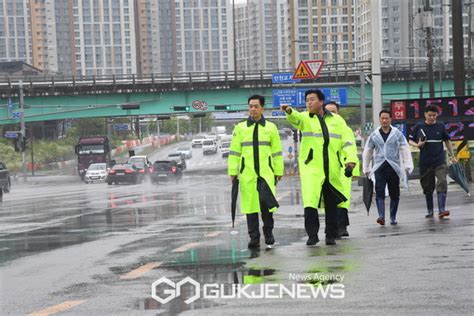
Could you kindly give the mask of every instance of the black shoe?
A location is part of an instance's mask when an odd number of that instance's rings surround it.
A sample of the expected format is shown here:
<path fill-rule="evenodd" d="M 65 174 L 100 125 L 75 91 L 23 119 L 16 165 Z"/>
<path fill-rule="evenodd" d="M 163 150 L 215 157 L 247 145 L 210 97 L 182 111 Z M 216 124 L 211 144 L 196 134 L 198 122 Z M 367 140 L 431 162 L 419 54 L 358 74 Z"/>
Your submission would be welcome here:
<path fill-rule="evenodd" d="M 432 211 L 428 211 L 428 214 L 424 217 L 427 218 L 433 218 L 434 216 L 434 212 Z"/>
<path fill-rule="evenodd" d="M 248 244 L 248 248 L 250 249 L 259 248 L 260 246 L 260 241 L 257 239 L 252 239 Z"/>
<path fill-rule="evenodd" d="M 339 230 L 338 231 L 338 237 L 349 237 L 349 233 L 348 233 L 347 229 L 341 229 Z"/>
<path fill-rule="evenodd" d="M 306 243 L 307 246 L 312 246 L 316 245 L 319 241 L 319 239 L 316 235 L 316 237 L 309 237 Z"/>
<path fill-rule="evenodd" d="M 265 237 L 265 241 L 266 245 L 273 245 L 275 242 L 274 236 L 273 235 L 269 235 L 271 236 Z"/>
<path fill-rule="evenodd" d="M 330 237 L 326 237 L 325 244 L 328 245 L 336 245 L 336 241 L 335 238 Z"/>

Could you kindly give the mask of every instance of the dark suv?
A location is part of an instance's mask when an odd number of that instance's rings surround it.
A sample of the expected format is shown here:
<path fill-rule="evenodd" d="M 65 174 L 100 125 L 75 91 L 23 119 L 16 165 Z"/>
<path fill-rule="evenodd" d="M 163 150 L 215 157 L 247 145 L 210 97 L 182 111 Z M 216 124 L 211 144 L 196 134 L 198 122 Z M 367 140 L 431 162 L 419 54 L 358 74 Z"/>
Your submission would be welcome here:
<path fill-rule="evenodd" d="M 163 160 L 161 161 L 157 161 L 153 164 L 152 171 L 150 175 L 151 182 L 154 184 L 163 181 L 174 180 L 177 184 L 182 177 L 182 169 L 178 165 L 178 163 L 174 160 Z"/>

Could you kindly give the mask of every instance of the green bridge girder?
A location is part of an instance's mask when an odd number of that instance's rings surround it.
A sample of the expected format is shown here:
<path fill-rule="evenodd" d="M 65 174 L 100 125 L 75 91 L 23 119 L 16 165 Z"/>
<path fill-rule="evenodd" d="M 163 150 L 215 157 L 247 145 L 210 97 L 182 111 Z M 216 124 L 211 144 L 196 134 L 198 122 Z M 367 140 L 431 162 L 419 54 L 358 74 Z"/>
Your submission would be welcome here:
<path fill-rule="evenodd" d="M 253 94 L 260 94 L 266 97 L 267 108 L 272 106 L 272 87 L 264 88 L 242 88 L 220 89 L 142 93 L 85 95 L 61 96 L 25 97 L 25 122 L 35 122 L 42 121 L 91 117 L 117 117 L 121 116 L 192 113 L 214 112 L 214 105 L 229 105 L 231 110 L 245 110 L 248 97 Z M 386 105 L 393 99 L 406 99 L 422 97 L 429 97 L 428 81 L 404 81 L 402 82 L 383 82 L 383 100 Z M 8 119 L 7 99 L 1 99 L 0 104 L 0 125 L 19 123 L 19 119 Z M 355 85 L 348 87 L 348 102 L 350 106 L 360 106 L 360 86 Z M 442 80 L 442 93 L 436 91 L 436 96 L 452 96 L 454 88 L 452 80 Z M 209 108 L 205 111 L 194 109 L 191 105 L 194 100 L 205 101 Z M 134 110 L 122 110 L 120 105 L 129 103 L 140 103 L 140 109 Z M 372 93 L 372 86 L 367 84 L 365 93 L 366 103 L 370 106 Z M 189 106 L 190 112 L 174 112 L 172 106 Z M 19 111 L 18 98 L 13 98 L 13 111 Z M 288 85 L 288 88 L 311 88 L 308 86 L 298 86 Z M 472 86 L 472 80 L 466 82 L 466 86 Z M 436 81 L 436 89 L 440 89 L 440 82 Z M 420 86 L 421 86 L 424 94 L 420 97 Z M 278 89 L 286 88 L 279 85 Z M 472 92 L 467 90 L 466 95 Z"/>

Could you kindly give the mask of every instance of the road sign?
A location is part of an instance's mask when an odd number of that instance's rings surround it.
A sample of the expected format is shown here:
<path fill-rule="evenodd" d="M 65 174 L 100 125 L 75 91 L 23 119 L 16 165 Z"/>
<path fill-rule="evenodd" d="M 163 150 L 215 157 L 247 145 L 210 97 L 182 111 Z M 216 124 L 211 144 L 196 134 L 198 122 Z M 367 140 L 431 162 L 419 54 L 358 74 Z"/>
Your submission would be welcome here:
<path fill-rule="evenodd" d="M 14 119 L 21 119 L 22 115 L 22 112 L 20 111 L 15 111 L 11 113 L 11 118 Z"/>
<path fill-rule="evenodd" d="M 295 83 L 297 83 L 301 81 L 302 80 L 297 79 L 293 79 L 293 73 L 278 73 L 276 74 L 272 74 L 272 83 L 275 84 Z"/>
<path fill-rule="evenodd" d="M 308 67 L 303 60 L 301 60 L 293 75 L 292 79 L 310 79 L 314 78 L 314 76 L 309 67 Z"/>
<path fill-rule="evenodd" d="M 290 154 L 293 152 L 293 147 L 291 146 L 289 146 L 288 151 Z"/>
<path fill-rule="evenodd" d="M 5 138 L 19 138 L 17 137 L 21 134 L 20 133 L 19 131 L 6 131 L 5 134 Z"/>
<path fill-rule="evenodd" d="M 113 130 L 118 131 L 128 131 L 129 129 L 129 125 L 127 124 L 114 124 L 113 126 Z"/>
<path fill-rule="evenodd" d="M 272 111 L 271 114 L 272 112 L 272 117 L 281 116 L 285 116 L 285 113 L 282 111 Z"/>
<path fill-rule="evenodd" d="M 310 70 L 313 75 L 312 79 L 313 78 L 317 78 L 318 77 L 322 67 L 324 63 L 324 60 L 308 60 L 303 62 L 305 63 L 305 64 Z"/>
<path fill-rule="evenodd" d="M 272 93 L 273 99 L 273 107 L 276 108 L 281 106 L 281 104 L 287 104 L 293 107 L 300 107 L 305 106 L 305 98 L 304 93 L 309 89 L 273 89 Z M 325 102 L 332 101 L 336 102 L 342 106 L 347 105 L 348 101 L 347 92 L 347 88 L 344 87 L 340 88 L 320 88 L 320 89 L 326 97 Z"/>

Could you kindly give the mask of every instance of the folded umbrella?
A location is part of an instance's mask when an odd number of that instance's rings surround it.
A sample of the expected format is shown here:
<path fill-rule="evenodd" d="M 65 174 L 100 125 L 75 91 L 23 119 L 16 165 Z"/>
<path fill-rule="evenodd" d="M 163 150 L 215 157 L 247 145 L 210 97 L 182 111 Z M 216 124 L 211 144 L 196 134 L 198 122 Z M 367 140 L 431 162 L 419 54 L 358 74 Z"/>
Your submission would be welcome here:
<path fill-rule="evenodd" d="M 231 200 L 231 212 L 232 224 L 232 228 L 234 228 L 234 225 L 236 213 L 237 202 L 239 187 L 239 181 L 237 177 L 232 181 Z"/>
<path fill-rule="evenodd" d="M 269 210 L 276 207 L 279 207 L 279 204 L 270 188 L 267 183 L 263 177 L 258 177 L 257 180 L 257 190 L 259 194 L 259 198 L 260 202 L 263 206 Z"/>
<path fill-rule="evenodd" d="M 449 167 L 449 174 L 452 179 L 459 185 L 460 185 L 463 190 L 470 195 L 469 183 L 468 182 L 465 176 L 465 175 L 464 171 L 462 167 L 459 163 L 454 163 L 456 164 L 451 164 Z"/>
<path fill-rule="evenodd" d="M 372 201 L 373 193 L 373 189 L 374 187 L 373 182 L 370 178 L 366 177 L 362 177 L 363 191 L 363 201 L 367 211 L 367 215 L 369 215 L 369 212 Z"/>

